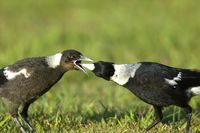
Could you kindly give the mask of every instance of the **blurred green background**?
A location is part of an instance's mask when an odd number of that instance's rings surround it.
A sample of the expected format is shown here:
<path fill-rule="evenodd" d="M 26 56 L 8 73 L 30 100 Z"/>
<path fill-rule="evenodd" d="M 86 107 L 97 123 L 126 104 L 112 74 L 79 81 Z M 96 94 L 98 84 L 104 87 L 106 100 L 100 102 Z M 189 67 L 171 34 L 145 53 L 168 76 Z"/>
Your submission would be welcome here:
<path fill-rule="evenodd" d="M 196 0 L 191 1 L 187 0 L 167 0 L 163 1 L 157 0 L 58 0 L 23 0 L 19 1 L 15 0 L 0 0 L 0 64 L 2 67 L 15 62 L 17 60 L 27 57 L 49 55 L 71 48 L 78 50 L 97 61 L 99 60 L 112 61 L 118 63 L 131 63 L 139 61 L 149 61 L 158 62 L 172 66 L 188 68 L 200 68 L 200 9 L 199 7 L 200 1 Z M 143 132 L 143 128 L 152 122 L 153 118 L 153 111 L 152 107 L 146 104 L 134 96 L 129 91 L 110 82 L 105 81 L 96 77 L 90 72 L 88 76 L 75 70 L 67 73 L 57 85 L 50 91 L 34 103 L 30 109 L 30 115 L 31 121 L 36 128 L 36 132 L 114 132 Z M 164 110 L 164 125 L 160 124 L 151 131 L 153 132 L 183 132 L 185 125 L 184 113 L 178 108 L 171 107 Z M 9 115 L 5 115 L 5 110 L 3 106 L 0 106 L 0 128 L 1 132 L 17 132 L 17 127 L 13 124 Z M 200 103 L 199 97 L 195 97 L 191 102 L 194 112 L 192 124 L 192 128 L 193 132 L 200 132 Z"/>

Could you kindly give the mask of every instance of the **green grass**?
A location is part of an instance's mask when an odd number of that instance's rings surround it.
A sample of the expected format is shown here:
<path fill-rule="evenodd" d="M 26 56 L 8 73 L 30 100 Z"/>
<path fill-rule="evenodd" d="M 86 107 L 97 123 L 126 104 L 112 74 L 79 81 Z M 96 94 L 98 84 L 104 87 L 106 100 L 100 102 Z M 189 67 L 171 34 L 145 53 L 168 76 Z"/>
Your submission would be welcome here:
<path fill-rule="evenodd" d="M 33 1 L 23 0 L 19 1 L 13 0 L 0 1 L 0 64 L 2 67 L 24 57 L 48 55 L 67 49 L 72 48 L 76 49 L 95 60 L 100 60 L 113 61 L 117 63 L 131 63 L 139 61 L 154 61 L 177 67 L 194 68 L 200 68 L 200 61 L 199 57 L 200 45 L 200 9 L 198 0 L 191 1 L 185 0 L 167 0 L 163 1 L 155 0 L 100 0 L 102 1 L 94 0 L 59 0 L 37 0 Z M 117 132 L 122 133 L 133 132 L 142 133 L 144 128 L 152 122 L 153 118 L 153 108 L 140 100 L 133 95 L 127 90 L 111 82 L 105 81 L 96 77 L 91 73 L 87 76 L 80 72 L 73 71 L 67 73 L 59 83 L 32 105 L 29 112 L 31 121 L 37 132 L 86 132 L 90 133 L 97 132 L 115 133 Z M 151 130 L 152 133 L 173 132 L 183 132 L 185 127 L 185 114 L 178 107 L 169 107 L 164 110 L 164 125 L 160 124 Z M 4 107 L 1 103 L 0 110 L 0 132 L 14 132 L 19 131 L 10 117 L 6 112 Z M 191 128 L 193 132 L 200 132 L 200 102 L 199 97 L 194 97 L 191 102 L 194 112 Z"/>

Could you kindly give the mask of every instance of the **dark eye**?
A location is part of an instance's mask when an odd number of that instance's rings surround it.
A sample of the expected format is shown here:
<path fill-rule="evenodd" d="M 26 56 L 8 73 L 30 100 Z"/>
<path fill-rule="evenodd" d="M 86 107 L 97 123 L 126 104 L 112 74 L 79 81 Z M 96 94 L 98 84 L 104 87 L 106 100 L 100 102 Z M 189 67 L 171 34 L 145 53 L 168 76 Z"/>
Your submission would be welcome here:
<path fill-rule="evenodd" d="M 65 63 L 69 62 L 69 59 L 65 59 Z"/>
<path fill-rule="evenodd" d="M 77 57 L 75 55 L 71 55 L 70 58 L 71 59 L 75 59 Z"/>

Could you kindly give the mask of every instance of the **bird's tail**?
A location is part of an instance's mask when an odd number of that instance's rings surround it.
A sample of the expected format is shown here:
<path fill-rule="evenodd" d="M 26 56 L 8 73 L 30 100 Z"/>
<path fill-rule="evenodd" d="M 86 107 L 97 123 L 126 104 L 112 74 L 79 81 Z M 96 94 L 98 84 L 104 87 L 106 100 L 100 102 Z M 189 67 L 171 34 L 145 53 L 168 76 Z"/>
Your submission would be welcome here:
<path fill-rule="evenodd" d="M 183 84 L 188 87 L 190 92 L 194 95 L 200 95 L 200 71 L 196 69 L 192 69 L 194 70 L 187 70 L 183 71 L 183 77 L 182 79 L 184 83 Z"/>

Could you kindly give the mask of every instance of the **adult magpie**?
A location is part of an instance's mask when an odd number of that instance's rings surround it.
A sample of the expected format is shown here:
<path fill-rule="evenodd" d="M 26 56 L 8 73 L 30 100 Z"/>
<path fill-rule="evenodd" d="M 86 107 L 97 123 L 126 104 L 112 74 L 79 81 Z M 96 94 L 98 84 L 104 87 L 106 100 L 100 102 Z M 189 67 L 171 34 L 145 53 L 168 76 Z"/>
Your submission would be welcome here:
<path fill-rule="evenodd" d="M 133 64 L 115 64 L 111 62 L 106 62 L 100 61 L 93 64 L 82 64 L 82 66 L 90 70 L 97 76 L 102 78 L 106 80 L 111 80 L 122 86 L 126 88 L 142 100 L 147 103 L 153 105 L 155 112 L 155 120 L 152 124 L 147 127 L 147 131 L 162 121 L 163 116 L 162 112 L 162 108 L 171 105 L 175 105 L 180 107 L 184 109 L 187 114 L 187 125 L 185 130 L 188 133 L 190 126 L 192 114 L 192 109 L 188 103 L 192 97 L 200 94 L 200 71 L 188 69 L 176 68 L 157 63 L 151 62 L 140 62 Z"/>
<path fill-rule="evenodd" d="M 29 121 L 28 114 L 28 109 L 31 103 L 32 103 L 42 95 L 48 91 L 52 86 L 60 80 L 64 73 L 70 70 L 82 70 L 86 74 L 86 70 L 80 65 L 81 61 L 92 61 L 92 60 L 84 56 L 79 52 L 75 50 L 70 49 L 50 56 L 26 58 L 18 61 L 15 63 L 4 68 L 0 69 L 0 95 L 5 103 L 7 107 L 9 112 L 20 129 L 24 133 L 26 132 L 22 124 L 19 120 L 19 112 L 20 114 L 24 122 L 28 127 L 30 132 L 35 132 Z M 19 110 L 19 106 L 22 106 L 22 110 L 20 113 Z"/>

